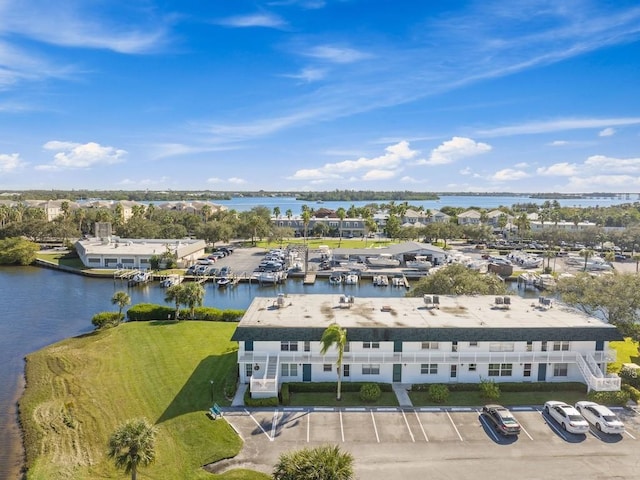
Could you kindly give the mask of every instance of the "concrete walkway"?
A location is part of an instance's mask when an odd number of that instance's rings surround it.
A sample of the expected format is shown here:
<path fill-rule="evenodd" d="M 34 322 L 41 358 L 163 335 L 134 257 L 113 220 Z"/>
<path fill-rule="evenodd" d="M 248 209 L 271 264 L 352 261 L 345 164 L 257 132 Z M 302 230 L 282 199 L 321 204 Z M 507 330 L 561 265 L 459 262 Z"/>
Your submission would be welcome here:
<path fill-rule="evenodd" d="M 402 407 L 412 407 L 413 405 L 407 391 L 411 389 L 411 384 L 393 383 L 392 388 L 398 400 L 399 405 Z"/>
<path fill-rule="evenodd" d="M 246 391 L 248 387 L 248 384 L 241 383 L 240 385 L 239 385 L 233 400 L 231 406 L 234 407 L 244 406 L 244 396 Z"/>

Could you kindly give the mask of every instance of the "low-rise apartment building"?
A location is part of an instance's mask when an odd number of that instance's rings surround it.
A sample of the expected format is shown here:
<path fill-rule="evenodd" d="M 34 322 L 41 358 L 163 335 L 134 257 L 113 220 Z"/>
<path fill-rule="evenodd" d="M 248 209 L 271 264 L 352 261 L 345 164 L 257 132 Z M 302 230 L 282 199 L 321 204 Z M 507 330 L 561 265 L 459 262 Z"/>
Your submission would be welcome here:
<path fill-rule="evenodd" d="M 336 381 L 337 349 L 332 349 L 322 356 L 320 340 L 325 329 L 334 322 L 347 330 L 348 343 L 343 354 L 342 375 L 345 382 L 354 381 L 425 383 L 480 382 L 483 378 L 502 382 L 583 382 L 589 390 L 614 391 L 620 389 L 620 377 L 606 374 L 608 363 L 615 360 L 615 351 L 609 349 L 609 342 L 623 338 L 615 327 L 574 309 L 542 297 L 534 300 L 517 297 L 471 296 L 426 296 L 422 298 L 357 298 L 339 295 L 282 295 L 276 298 L 256 297 L 240 322 L 232 338 L 239 342 L 238 360 L 241 382 L 250 384 L 250 391 L 253 397 L 276 396 L 282 382 L 313 382 Z"/>

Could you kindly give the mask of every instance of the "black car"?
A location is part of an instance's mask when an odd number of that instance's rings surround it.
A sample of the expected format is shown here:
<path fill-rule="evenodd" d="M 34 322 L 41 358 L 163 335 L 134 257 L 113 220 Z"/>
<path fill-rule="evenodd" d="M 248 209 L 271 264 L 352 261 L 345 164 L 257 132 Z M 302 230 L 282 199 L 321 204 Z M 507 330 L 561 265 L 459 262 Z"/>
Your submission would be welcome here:
<path fill-rule="evenodd" d="M 500 405 L 487 405 L 483 407 L 482 412 L 485 418 L 491 421 L 492 423 L 499 432 L 504 435 L 518 435 L 521 430 L 521 426 L 508 409 Z"/>

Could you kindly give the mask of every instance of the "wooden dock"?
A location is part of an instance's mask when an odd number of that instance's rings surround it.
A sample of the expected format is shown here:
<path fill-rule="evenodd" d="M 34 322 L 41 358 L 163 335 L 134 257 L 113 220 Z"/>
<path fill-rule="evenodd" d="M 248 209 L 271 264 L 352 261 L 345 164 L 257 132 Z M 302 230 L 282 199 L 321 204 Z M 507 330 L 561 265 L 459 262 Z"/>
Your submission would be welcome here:
<path fill-rule="evenodd" d="M 307 272 L 305 275 L 303 282 L 303 285 L 311 285 L 315 284 L 316 279 L 317 275 L 316 272 Z"/>

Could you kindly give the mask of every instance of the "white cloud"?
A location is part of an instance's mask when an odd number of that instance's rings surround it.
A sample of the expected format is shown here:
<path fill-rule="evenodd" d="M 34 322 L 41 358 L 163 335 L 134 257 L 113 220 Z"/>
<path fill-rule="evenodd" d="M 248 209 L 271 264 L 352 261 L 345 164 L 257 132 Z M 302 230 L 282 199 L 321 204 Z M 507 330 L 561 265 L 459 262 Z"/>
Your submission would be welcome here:
<path fill-rule="evenodd" d="M 20 156 L 17 152 L 12 154 L 0 154 L 0 172 L 11 172 L 16 170 L 24 166 L 25 164 L 20 158 Z"/>
<path fill-rule="evenodd" d="M 579 171 L 578 165 L 565 162 L 561 162 L 545 167 L 538 168 L 535 172 L 539 175 L 546 176 L 569 176 L 576 175 Z"/>
<path fill-rule="evenodd" d="M 608 125 L 614 125 L 619 126 L 640 124 L 640 117 L 624 117 L 622 118 L 609 118 L 563 119 L 548 121 L 534 122 L 517 125 L 508 126 L 478 131 L 476 135 L 487 137 L 536 134 L 581 129 L 590 129 L 601 128 Z"/>
<path fill-rule="evenodd" d="M 583 177 L 572 177 L 567 186 L 567 190 L 572 192 L 599 191 L 608 191 L 627 192 L 640 190 L 640 177 L 628 175 L 590 175 Z"/>
<path fill-rule="evenodd" d="M 287 74 L 282 76 L 287 78 L 291 78 L 301 80 L 307 83 L 310 83 L 321 80 L 326 76 L 327 72 L 325 69 L 315 68 L 310 67 L 302 69 L 299 73 L 295 74 Z"/>
<path fill-rule="evenodd" d="M 502 182 L 518 180 L 531 176 L 528 173 L 521 170 L 517 170 L 508 168 L 507 169 L 503 169 L 496 172 L 490 177 L 491 180 L 499 182 Z"/>
<path fill-rule="evenodd" d="M 604 156 L 602 155 L 595 155 L 589 157 L 584 164 L 591 172 L 596 172 L 600 171 L 608 173 L 640 174 L 640 158 L 634 158 L 622 159 Z"/>
<path fill-rule="evenodd" d="M 616 130 L 615 129 L 611 127 L 607 127 L 599 132 L 598 135 L 598 136 L 603 137 L 613 136 L 616 132 Z"/>
<path fill-rule="evenodd" d="M 411 149 L 409 143 L 405 141 L 403 141 L 385 148 L 385 153 L 377 157 L 369 158 L 365 157 L 361 157 L 356 160 L 350 160 L 334 163 L 328 163 L 321 167 L 309 169 L 301 169 L 295 172 L 289 179 L 298 180 L 318 180 L 343 179 L 344 175 L 351 174 L 355 172 L 366 171 L 360 176 L 352 176 L 352 181 L 365 180 L 363 181 L 386 179 L 394 177 L 401 169 L 402 164 L 407 161 L 412 159 L 418 155 L 419 151 Z"/>
<path fill-rule="evenodd" d="M 418 162 L 418 164 L 431 165 L 442 165 L 452 163 L 460 159 L 485 153 L 491 151 L 492 147 L 488 144 L 474 141 L 473 139 L 464 137 L 452 137 L 452 139 L 444 142 L 433 150 L 429 159 Z"/>
<path fill-rule="evenodd" d="M 227 179 L 228 182 L 235 185 L 239 185 L 247 183 L 246 180 L 243 179 L 238 177 L 232 177 Z"/>
<path fill-rule="evenodd" d="M 365 53 L 352 48 L 332 46 L 333 45 L 320 45 L 302 52 L 303 55 L 312 58 L 338 64 L 347 64 L 370 58 L 371 54 Z"/>
<path fill-rule="evenodd" d="M 546 145 L 553 146 L 564 146 L 569 144 L 569 142 L 564 140 L 557 140 L 549 143 Z"/>
<path fill-rule="evenodd" d="M 81 144 L 73 142 L 59 141 L 54 140 L 42 145 L 45 150 L 58 151 L 54 156 L 53 164 L 47 165 L 40 165 L 35 168 L 42 170 L 49 170 L 87 168 L 103 165 L 110 165 L 123 162 L 127 152 L 124 150 L 108 146 L 102 146 L 98 143 L 92 142 Z"/>
<path fill-rule="evenodd" d="M 222 183 L 223 181 L 223 180 L 217 177 L 211 177 L 206 180 L 207 183 L 217 184 L 218 183 Z"/>
<path fill-rule="evenodd" d="M 403 176 L 400 180 L 401 182 L 406 183 L 421 183 L 421 182 L 413 177 L 409 176 Z"/>
<path fill-rule="evenodd" d="M 253 27 L 282 28 L 287 25 L 285 21 L 278 16 L 270 13 L 255 13 L 257 14 L 242 15 L 230 17 L 221 20 L 217 23 L 225 26 L 242 28 Z"/>

